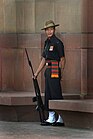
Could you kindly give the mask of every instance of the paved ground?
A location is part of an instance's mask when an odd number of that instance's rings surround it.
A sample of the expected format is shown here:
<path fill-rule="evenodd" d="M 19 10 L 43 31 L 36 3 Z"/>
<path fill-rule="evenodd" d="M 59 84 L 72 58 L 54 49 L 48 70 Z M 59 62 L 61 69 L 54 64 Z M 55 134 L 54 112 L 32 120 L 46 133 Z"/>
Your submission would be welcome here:
<path fill-rule="evenodd" d="M 80 129 L 74 129 L 66 127 L 59 127 L 45 126 L 47 127 L 43 126 L 42 127 L 39 123 L 31 122 L 6 122 L 0 121 L 0 139 L 93 139 L 93 132 L 92 130 Z"/>

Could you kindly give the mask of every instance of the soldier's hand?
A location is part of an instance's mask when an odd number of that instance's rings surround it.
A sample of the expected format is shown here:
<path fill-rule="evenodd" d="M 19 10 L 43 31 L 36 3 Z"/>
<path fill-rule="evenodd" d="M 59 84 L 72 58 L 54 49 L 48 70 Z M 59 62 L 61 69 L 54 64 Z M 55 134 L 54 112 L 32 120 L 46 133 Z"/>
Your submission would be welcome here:
<path fill-rule="evenodd" d="M 37 74 L 35 72 L 34 76 L 31 77 L 34 79 L 38 78 L 37 77 Z"/>

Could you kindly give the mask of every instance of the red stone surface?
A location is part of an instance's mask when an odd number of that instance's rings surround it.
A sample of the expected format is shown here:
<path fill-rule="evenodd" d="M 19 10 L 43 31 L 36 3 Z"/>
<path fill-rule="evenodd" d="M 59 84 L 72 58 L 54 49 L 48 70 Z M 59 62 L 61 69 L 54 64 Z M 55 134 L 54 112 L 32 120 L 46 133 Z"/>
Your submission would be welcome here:
<path fill-rule="evenodd" d="M 44 34 L 0 34 L 0 85 L 0 90 L 3 91 L 29 91 L 33 92 L 34 91 L 32 79 L 32 75 L 30 67 L 29 67 L 24 48 L 27 48 L 30 60 L 31 60 L 33 65 L 34 71 L 36 71 L 40 62 L 41 58 L 41 55 L 44 44 L 46 37 Z M 64 93 L 73 94 L 83 94 L 92 95 L 93 89 L 92 85 L 93 79 L 92 70 L 93 72 L 92 61 L 93 57 L 92 56 L 92 49 L 93 45 L 92 40 L 93 35 L 92 34 L 80 33 L 65 33 L 61 34 L 57 33 L 57 36 L 63 41 L 65 48 L 66 64 L 64 72 L 62 84 L 62 88 Z M 41 92 L 44 92 L 44 69 L 38 78 L 38 79 L 41 90 Z"/>

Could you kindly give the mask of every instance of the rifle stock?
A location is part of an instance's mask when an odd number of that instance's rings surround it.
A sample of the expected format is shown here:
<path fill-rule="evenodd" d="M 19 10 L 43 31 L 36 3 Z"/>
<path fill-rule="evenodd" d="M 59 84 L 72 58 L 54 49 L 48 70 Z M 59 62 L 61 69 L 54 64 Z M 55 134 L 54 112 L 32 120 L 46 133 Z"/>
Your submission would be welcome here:
<path fill-rule="evenodd" d="M 44 107 L 42 99 L 40 92 L 40 89 L 38 83 L 37 78 L 33 78 L 33 83 L 36 97 L 33 98 L 33 102 L 37 101 L 37 105 L 36 108 L 39 112 L 39 115 L 41 123 L 45 120 L 44 109 Z M 34 72 L 31 61 L 30 61 L 27 50 L 26 49 L 25 47 L 26 56 L 27 56 L 28 63 L 31 69 L 32 73 L 33 77 L 34 76 Z"/>

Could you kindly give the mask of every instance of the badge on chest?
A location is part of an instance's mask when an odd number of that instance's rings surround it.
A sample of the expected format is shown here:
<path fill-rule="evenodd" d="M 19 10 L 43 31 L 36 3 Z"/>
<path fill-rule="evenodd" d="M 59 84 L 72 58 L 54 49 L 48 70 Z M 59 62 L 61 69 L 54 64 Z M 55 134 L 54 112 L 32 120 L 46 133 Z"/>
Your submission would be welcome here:
<path fill-rule="evenodd" d="M 50 46 L 49 51 L 53 51 L 54 47 L 55 46 Z"/>

